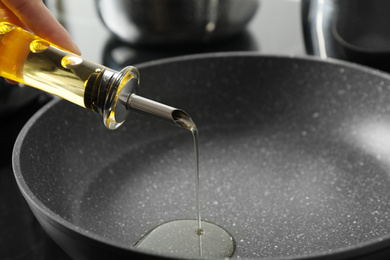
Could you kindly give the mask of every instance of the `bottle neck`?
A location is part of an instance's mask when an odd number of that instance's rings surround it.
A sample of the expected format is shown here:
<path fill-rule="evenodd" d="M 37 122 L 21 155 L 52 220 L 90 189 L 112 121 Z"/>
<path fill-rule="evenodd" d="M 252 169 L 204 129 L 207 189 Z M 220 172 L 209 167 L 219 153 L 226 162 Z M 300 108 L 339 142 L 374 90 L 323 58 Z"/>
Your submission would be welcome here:
<path fill-rule="evenodd" d="M 107 128 L 113 130 L 119 127 L 124 121 L 128 113 L 128 109 L 126 107 L 126 103 L 132 93 L 137 93 L 139 82 L 139 71 L 134 67 L 129 66 L 119 71 L 112 70 L 108 68 L 91 74 L 86 84 L 84 99 L 85 107 L 88 109 L 96 112 L 103 116 L 103 121 Z"/>

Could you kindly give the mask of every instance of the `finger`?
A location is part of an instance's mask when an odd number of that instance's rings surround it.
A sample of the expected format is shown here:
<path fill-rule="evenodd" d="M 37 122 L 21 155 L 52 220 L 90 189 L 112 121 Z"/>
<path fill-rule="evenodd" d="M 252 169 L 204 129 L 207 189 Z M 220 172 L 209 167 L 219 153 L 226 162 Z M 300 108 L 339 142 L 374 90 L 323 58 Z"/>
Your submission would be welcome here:
<path fill-rule="evenodd" d="M 43 0 L 2 0 L 2 3 L 22 22 L 33 32 L 37 35 L 75 53 L 80 54 L 80 51 L 76 44 L 72 41 L 71 37 L 64 27 L 63 27 L 46 7 L 42 1 Z M 12 16 L 11 19 L 15 19 Z"/>
<path fill-rule="evenodd" d="M 27 30 L 29 30 L 11 10 L 0 1 L 0 21 L 4 20 L 8 22 L 12 23 Z"/>

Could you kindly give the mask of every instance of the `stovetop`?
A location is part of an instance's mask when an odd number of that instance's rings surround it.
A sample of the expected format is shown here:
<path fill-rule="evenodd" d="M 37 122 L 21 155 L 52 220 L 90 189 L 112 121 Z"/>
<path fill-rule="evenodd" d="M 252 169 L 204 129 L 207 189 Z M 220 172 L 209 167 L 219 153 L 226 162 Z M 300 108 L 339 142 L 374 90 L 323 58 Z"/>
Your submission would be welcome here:
<path fill-rule="evenodd" d="M 2 123 L 0 129 L 1 133 L 0 150 L 1 157 L 0 162 L 0 259 L 18 260 L 27 259 L 70 259 L 44 232 L 30 210 L 22 195 L 19 191 L 14 177 L 11 164 L 12 148 L 19 132 L 27 120 L 41 107 L 51 98 L 44 94 L 37 94 L 35 97 L 21 107 L 19 111 L 12 111 L 6 116 L 1 117 Z"/>
<path fill-rule="evenodd" d="M 101 63 L 109 67 L 116 69 L 126 66 L 157 59 L 196 53 L 228 51 L 253 51 L 267 54 L 288 55 L 305 55 L 305 50 L 301 27 L 300 6 L 299 0 L 260 0 L 260 7 L 256 15 L 248 26 L 248 30 L 242 34 L 223 43 L 193 47 L 171 48 L 131 46 L 114 39 L 99 19 L 96 9 L 94 0 L 47 0 L 46 4 L 70 32 L 82 51 L 82 56 L 90 60 Z M 12 148 L 19 132 L 27 120 L 51 98 L 47 94 L 35 93 L 31 95 L 24 95 L 26 101 L 16 108 L 8 111 L 1 111 L 0 116 L 2 122 L 0 126 L 1 135 L 0 146 L 0 259 L 16 260 L 31 259 L 55 259 L 59 260 L 70 259 L 44 232 L 28 207 L 15 182 L 11 164 Z"/>

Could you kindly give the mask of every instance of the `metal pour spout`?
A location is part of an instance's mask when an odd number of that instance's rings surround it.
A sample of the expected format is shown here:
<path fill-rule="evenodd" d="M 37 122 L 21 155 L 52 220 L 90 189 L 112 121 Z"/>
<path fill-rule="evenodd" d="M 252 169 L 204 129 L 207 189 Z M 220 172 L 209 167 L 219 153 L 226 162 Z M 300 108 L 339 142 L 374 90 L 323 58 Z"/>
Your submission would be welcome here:
<path fill-rule="evenodd" d="M 120 100 L 121 103 L 126 106 L 126 109 L 145 114 L 175 125 L 190 130 L 196 127 L 191 118 L 187 113 L 182 110 L 148 99 L 140 96 L 134 93 L 133 93 L 128 96 L 127 100 L 121 99 Z"/>

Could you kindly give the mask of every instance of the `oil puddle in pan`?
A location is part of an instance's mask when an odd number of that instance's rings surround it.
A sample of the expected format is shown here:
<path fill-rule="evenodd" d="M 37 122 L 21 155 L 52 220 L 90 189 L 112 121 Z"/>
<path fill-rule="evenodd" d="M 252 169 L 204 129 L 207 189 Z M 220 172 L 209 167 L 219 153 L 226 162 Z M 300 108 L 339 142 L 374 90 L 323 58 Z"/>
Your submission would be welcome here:
<path fill-rule="evenodd" d="M 196 195 L 196 199 L 197 219 L 193 220 L 174 220 L 163 224 L 153 229 L 148 233 L 139 241 L 135 245 L 135 247 L 149 250 L 153 252 L 195 258 L 223 258 L 230 257 L 234 254 L 236 246 L 234 239 L 226 230 L 219 226 L 209 222 L 201 221 L 200 202 L 199 196 L 200 190 L 199 177 L 199 136 L 197 128 L 194 122 L 189 116 L 178 111 L 174 116 L 177 124 L 191 132 L 193 137 L 194 143 L 195 167 Z"/>
<path fill-rule="evenodd" d="M 154 252 L 193 258 L 222 258 L 231 257 L 235 250 L 235 243 L 231 235 L 224 229 L 212 223 L 202 221 L 202 232 L 199 232 L 197 225 L 198 220 L 176 220 L 162 224 L 157 227 L 144 236 L 136 245 L 136 247 L 150 250 Z"/>

